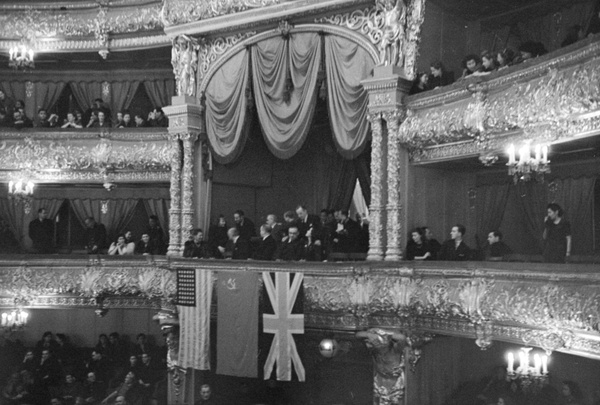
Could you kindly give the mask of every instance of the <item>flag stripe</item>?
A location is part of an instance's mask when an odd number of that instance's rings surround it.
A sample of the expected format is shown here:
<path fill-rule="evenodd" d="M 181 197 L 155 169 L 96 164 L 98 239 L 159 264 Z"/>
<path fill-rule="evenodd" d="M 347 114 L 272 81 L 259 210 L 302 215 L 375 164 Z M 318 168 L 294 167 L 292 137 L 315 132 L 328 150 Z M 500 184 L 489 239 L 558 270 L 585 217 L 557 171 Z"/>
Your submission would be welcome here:
<path fill-rule="evenodd" d="M 179 365 L 184 368 L 193 368 L 199 370 L 210 370 L 210 309 L 212 297 L 212 272 L 208 270 L 195 269 L 195 298 L 196 306 L 178 306 L 180 328 Z"/>

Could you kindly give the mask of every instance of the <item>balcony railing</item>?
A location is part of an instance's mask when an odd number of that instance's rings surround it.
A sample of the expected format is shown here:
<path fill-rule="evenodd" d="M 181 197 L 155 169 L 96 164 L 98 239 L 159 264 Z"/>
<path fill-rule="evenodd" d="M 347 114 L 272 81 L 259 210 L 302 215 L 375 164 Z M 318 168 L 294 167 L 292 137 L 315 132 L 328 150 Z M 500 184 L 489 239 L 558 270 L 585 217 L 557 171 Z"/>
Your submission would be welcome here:
<path fill-rule="evenodd" d="M 296 262 L 219 261 L 177 258 L 163 256 L 125 257 L 91 256 L 0 256 L 0 306 L 11 307 L 17 302 L 24 307 L 96 307 L 100 299 L 106 307 L 137 308 L 173 308 L 176 289 L 176 270 L 181 269 L 197 269 L 201 271 L 304 272 L 304 308 L 307 329 L 353 331 L 371 327 L 400 328 L 414 331 L 474 338 L 480 347 L 485 348 L 494 340 L 518 343 L 600 359 L 600 274 L 596 265 L 565 264 L 485 262 L 354 262 L 332 263 Z"/>

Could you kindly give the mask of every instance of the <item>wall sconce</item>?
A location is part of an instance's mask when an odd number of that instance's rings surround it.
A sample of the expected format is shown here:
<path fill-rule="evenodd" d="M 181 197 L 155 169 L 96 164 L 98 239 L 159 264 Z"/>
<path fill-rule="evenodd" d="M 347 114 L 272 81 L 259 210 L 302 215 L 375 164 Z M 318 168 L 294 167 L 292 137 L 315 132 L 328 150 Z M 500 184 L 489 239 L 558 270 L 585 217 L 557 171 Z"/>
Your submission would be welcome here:
<path fill-rule="evenodd" d="M 541 354 L 537 353 L 533 354 L 533 365 L 530 364 L 532 347 L 523 347 L 517 353 L 509 352 L 507 354 L 507 361 L 508 365 L 507 370 L 507 374 L 508 378 L 519 383 L 524 390 L 528 390 L 532 384 L 539 386 L 543 384 L 548 377 L 548 364 L 549 356 L 545 354 Z M 518 357 L 519 362 L 519 366 L 515 369 L 515 362 Z"/>
<path fill-rule="evenodd" d="M 10 199 L 14 199 L 24 204 L 24 210 L 25 214 L 29 214 L 31 211 L 31 201 L 35 186 L 34 182 L 30 180 L 18 180 L 16 181 L 9 181 L 8 186 L 8 196 Z"/>
<path fill-rule="evenodd" d="M 15 69 L 22 69 L 35 68 L 34 57 L 34 50 L 28 46 L 24 42 L 23 44 L 10 48 L 9 53 L 9 60 L 8 67 Z"/>
<path fill-rule="evenodd" d="M 8 312 L 2 312 L 1 317 L 0 326 L 6 330 L 15 331 L 23 329 L 27 323 L 29 317 L 29 313 L 18 308 Z"/>

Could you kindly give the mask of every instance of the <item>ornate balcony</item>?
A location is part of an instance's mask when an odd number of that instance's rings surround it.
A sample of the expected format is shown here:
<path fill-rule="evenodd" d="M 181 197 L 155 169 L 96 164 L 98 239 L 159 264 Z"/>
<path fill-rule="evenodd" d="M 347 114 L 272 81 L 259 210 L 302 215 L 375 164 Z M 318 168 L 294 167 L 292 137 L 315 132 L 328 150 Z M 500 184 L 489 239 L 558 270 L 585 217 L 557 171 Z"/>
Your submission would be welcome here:
<path fill-rule="evenodd" d="M 413 262 L 299 263 L 218 261 L 146 256 L 125 258 L 86 256 L 4 256 L 0 258 L 0 306 L 12 307 L 16 300 L 23 307 L 94 307 L 101 304 L 107 308 L 172 308 L 176 290 L 174 273 L 179 269 L 199 269 L 203 271 L 301 272 L 305 273 L 304 290 L 304 307 L 307 329 L 351 332 L 369 327 L 398 328 L 411 331 L 471 338 L 482 348 L 486 348 L 493 340 L 537 346 L 545 349 L 600 359 L 600 275 L 595 266 L 579 264 L 560 265 L 531 263 L 468 262 L 462 263 L 438 262 Z"/>

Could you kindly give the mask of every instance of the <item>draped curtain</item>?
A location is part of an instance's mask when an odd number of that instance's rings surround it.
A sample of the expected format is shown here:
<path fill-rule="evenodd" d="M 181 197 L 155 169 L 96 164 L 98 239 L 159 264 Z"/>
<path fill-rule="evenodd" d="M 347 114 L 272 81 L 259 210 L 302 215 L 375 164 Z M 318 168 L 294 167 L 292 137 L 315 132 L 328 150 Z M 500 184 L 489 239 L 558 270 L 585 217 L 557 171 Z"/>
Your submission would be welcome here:
<path fill-rule="evenodd" d="M 491 231 L 499 229 L 503 218 L 507 203 L 510 187 L 509 183 L 500 185 L 491 185 L 481 186 L 477 188 L 476 218 L 477 228 L 476 238 L 478 243 L 483 242 Z"/>
<path fill-rule="evenodd" d="M 79 82 L 71 81 L 69 85 L 78 104 L 84 111 L 88 109 L 92 106 L 93 102 L 97 98 L 103 98 L 102 91 L 102 82 Z"/>
<path fill-rule="evenodd" d="M 247 112 L 247 101 L 246 90 L 248 86 L 249 74 L 249 50 L 243 50 L 224 64 L 215 75 L 206 89 L 206 126 L 214 159 L 221 164 L 226 164 L 235 160 L 240 154 L 246 142 L 250 125 L 250 116 Z"/>
<path fill-rule="evenodd" d="M 33 98 L 34 103 L 32 115 L 29 117 L 37 116 L 37 111 L 42 108 L 46 109 L 50 112 L 60 97 L 67 84 L 65 83 L 43 82 L 34 83 L 34 89 Z"/>
<path fill-rule="evenodd" d="M 173 79 L 166 79 L 162 80 L 143 81 L 144 85 L 147 94 L 151 101 L 155 107 L 161 107 L 166 106 L 171 104 L 171 100 L 175 93 L 175 83 Z"/>
<path fill-rule="evenodd" d="M 21 82 L 11 81 L 0 81 L 0 89 L 6 94 L 7 98 L 12 100 L 12 102 L 19 100 L 25 100 L 26 96 L 25 83 Z"/>
<path fill-rule="evenodd" d="M 93 217 L 97 223 L 101 223 L 105 225 L 108 234 L 111 239 L 129 223 L 134 213 L 138 200 L 136 199 L 110 199 L 105 200 L 95 199 L 71 199 L 70 203 L 80 223 L 85 227 L 85 219 L 88 217 Z M 102 213 L 102 202 L 107 202 L 107 213 Z"/>
<path fill-rule="evenodd" d="M 168 235 L 169 225 L 169 212 L 170 200 L 166 199 L 142 199 L 143 203 L 147 213 L 150 215 L 154 215 L 158 217 L 159 223 L 162 229 L 164 234 L 165 240 L 168 240 L 169 234 Z"/>
<path fill-rule="evenodd" d="M 111 108 L 113 113 L 116 117 L 116 113 L 125 109 L 128 109 L 135 95 L 141 81 L 125 81 L 123 82 L 114 82 L 110 83 L 111 91 Z"/>
<path fill-rule="evenodd" d="M 524 218 L 526 228 L 532 236 L 537 242 L 540 254 L 543 247 L 542 235 L 544 228 L 544 219 L 546 215 L 547 197 L 547 185 L 530 182 L 519 182 L 514 189 L 518 196 L 517 200 Z"/>
<path fill-rule="evenodd" d="M 252 49 L 253 84 L 255 100 L 263 134 L 268 147 L 275 156 L 281 159 L 289 159 L 302 147 L 312 123 L 317 97 L 317 78 L 321 60 L 322 44 L 318 33 L 298 33 L 287 38 L 277 37 L 258 42 Z"/>
<path fill-rule="evenodd" d="M 358 156 L 364 149 L 367 143 L 369 134 L 369 124 L 366 118 L 367 112 L 368 94 L 360 82 L 369 75 L 374 66 L 374 62 L 364 48 L 347 39 L 327 34 L 325 38 L 325 64 L 326 72 L 329 116 L 336 146 L 339 153 L 346 159 L 352 159 Z"/>
<path fill-rule="evenodd" d="M 558 179 L 554 180 L 556 187 L 556 192 L 551 193 L 549 200 L 558 204 L 565 210 L 565 218 L 571 223 L 572 237 L 572 254 L 588 254 L 592 252 L 594 248 L 593 244 L 594 228 L 593 224 L 594 188 L 596 181 L 595 177 L 589 178 L 586 177 L 582 178 L 572 178 Z"/>
<path fill-rule="evenodd" d="M 40 208 L 45 208 L 48 214 L 48 218 L 53 220 L 65 199 L 33 199 L 31 202 L 31 209 L 29 214 L 25 214 L 24 203 L 13 199 L 4 198 L 0 198 L 0 217 L 4 219 L 8 224 L 11 231 L 22 248 L 30 248 L 32 244 L 28 234 L 29 230 L 29 223 L 33 220 L 37 218 L 37 213 Z"/>

